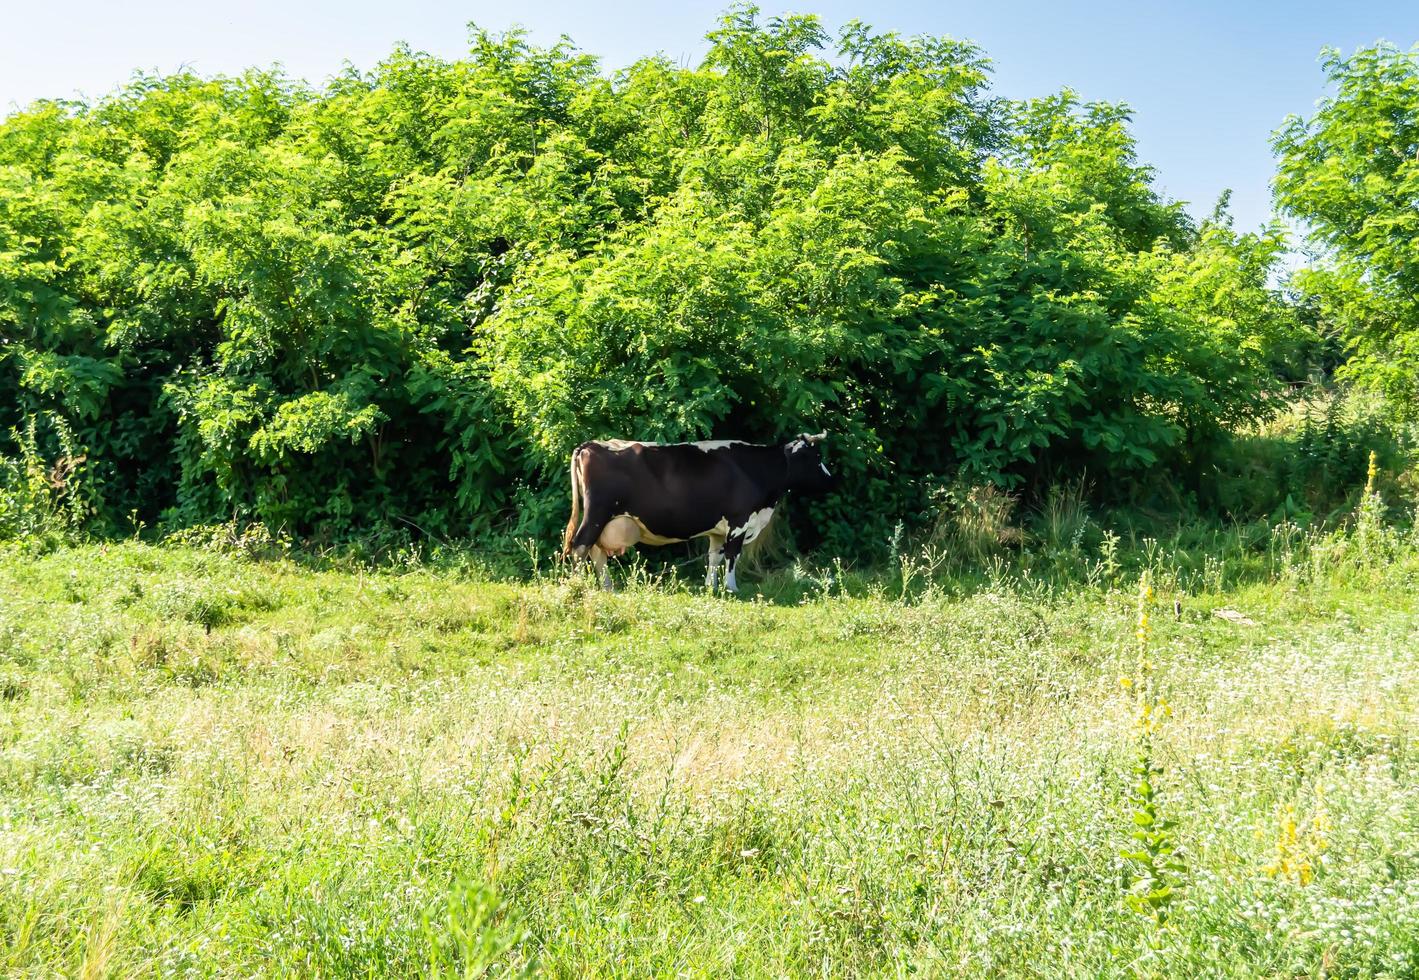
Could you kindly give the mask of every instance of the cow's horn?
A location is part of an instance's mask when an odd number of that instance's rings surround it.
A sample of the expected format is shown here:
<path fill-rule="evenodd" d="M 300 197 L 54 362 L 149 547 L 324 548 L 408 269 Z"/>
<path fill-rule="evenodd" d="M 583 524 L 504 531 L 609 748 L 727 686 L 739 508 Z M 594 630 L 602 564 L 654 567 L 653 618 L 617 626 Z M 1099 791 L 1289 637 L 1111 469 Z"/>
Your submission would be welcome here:
<path fill-rule="evenodd" d="M 826 430 L 817 434 L 804 436 L 805 440 L 810 444 L 814 444 L 825 439 L 827 434 Z"/>

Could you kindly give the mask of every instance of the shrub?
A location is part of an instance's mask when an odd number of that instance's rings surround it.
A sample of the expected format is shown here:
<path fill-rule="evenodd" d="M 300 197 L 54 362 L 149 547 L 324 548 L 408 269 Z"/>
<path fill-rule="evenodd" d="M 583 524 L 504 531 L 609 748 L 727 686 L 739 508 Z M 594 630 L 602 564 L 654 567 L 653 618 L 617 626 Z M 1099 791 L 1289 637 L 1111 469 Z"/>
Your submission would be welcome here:
<path fill-rule="evenodd" d="M 260 70 L 229 78 L 141 77 L 96 103 L 38 103 L 0 123 L 0 432 L 49 413 L 64 419 L 86 451 L 104 514 L 181 525 L 255 520 L 297 535 L 345 536 L 404 522 L 436 535 L 486 533 L 516 515 L 518 533 L 547 534 L 563 514 L 565 454 L 586 437 L 771 439 L 807 427 L 828 429 L 849 491 L 810 510 L 826 544 L 842 554 L 880 552 L 896 522 L 928 523 L 931 487 L 953 482 L 1020 488 L 1083 470 L 1115 483 L 1161 465 L 1195 468 L 1202 449 L 1274 406 L 1274 361 L 1296 331 L 1295 319 L 1266 284 L 1281 246 L 1275 231 L 1238 236 L 1220 218 L 1199 229 L 1152 185 L 1152 171 L 1137 161 L 1126 107 L 1082 103 L 1071 93 L 1013 103 L 990 94 L 986 57 L 968 42 L 877 33 L 853 23 L 832 40 L 814 17 L 761 19 L 741 6 L 724 16 L 698 69 L 648 58 L 609 78 L 567 43 L 539 49 L 517 34 L 474 33 L 468 56 L 452 62 L 400 48 L 371 72 L 348 71 L 320 91 Z"/>

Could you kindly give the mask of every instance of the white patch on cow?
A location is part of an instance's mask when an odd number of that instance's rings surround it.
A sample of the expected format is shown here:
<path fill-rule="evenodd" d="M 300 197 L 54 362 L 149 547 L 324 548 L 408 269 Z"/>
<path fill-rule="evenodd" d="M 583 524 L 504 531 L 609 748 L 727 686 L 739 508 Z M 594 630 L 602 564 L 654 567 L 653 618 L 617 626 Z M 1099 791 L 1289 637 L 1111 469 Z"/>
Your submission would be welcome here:
<path fill-rule="evenodd" d="M 737 583 L 734 565 L 730 565 L 725 581 L 725 587 L 728 592 L 733 593 L 737 593 Z"/>
<path fill-rule="evenodd" d="M 618 522 L 631 521 L 639 531 L 638 540 L 630 541 L 630 546 L 639 543 L 655 546 L 660 546 L 683 542 L 688 539 L 664 536 L 650 530 L 641 518 L 629 513 L 622 513 L 612 518 L 602 536 L 607 536 L 607 530 L 614 530 Z M 704 537 L 723 539 L 733 532 L 738 533 L 730 528 L 727 518 L 721 517 L 717 523 L 708 529 L 691 536 L 695 538 Z M 620 551 L 613 551 L 612 554 L 620 554 Z M 622 536 L 630 538 L 622 532 Z"/>
<path fill-rule="evenodd" d="M 656 546 L 682 542 L 687 539 L 667 537 L 657 534 L 649 530 L 642 520 L 634 515 L 628 513 L 616 516 L 615 520 L 626 518 L 634 522 L 640 528 L 640 543 Z"/>
<path fill-rule="evenodd" d="M 746 543 L 753 542 L 768 524 L 775 510 L 771 507 L 767 507 L 753 513 L 742 527 L 733 529 L 731 533 L 737 536 L 742 536 Z"/>
<path fill-rule="evenodd" d="M 707 440 L 693 442 L 687 444 L 697 448 L 706 453 L 716 450 L 738 445 L 745 445 L 746 443 L 741 440 Z"/>
<path fill-rule="evenodd" d="M 788 452 L 791 454 L 796 453 L 808 447 L 807 441 L 801 438 L 797 438 L 788 446 Z"/>
<path fill-rule="evenodd" d="M 832 476 L 825 464 L 820 462 L 820 467 L 823 472 L 826 476 Z"/>

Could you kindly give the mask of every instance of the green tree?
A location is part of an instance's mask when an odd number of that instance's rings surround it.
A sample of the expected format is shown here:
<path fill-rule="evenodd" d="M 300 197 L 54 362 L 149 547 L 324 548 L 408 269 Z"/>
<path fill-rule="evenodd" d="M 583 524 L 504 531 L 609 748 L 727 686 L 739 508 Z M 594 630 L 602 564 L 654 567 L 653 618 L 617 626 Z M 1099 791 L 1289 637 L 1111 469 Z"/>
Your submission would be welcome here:
<path fill-rule="evenodd" d="M 1393 406 L 1409 416 L 1419 415 L 1419 205 L 1419 49 L 1405 51 L 1380 43 L 1347 57 L 1332 48 L 1324 54 L 1323 69 L 1333 90 L 1308 119 L 1293 115 L 1273 137 L 1280 163 L 1274 189 L 1279 207 L 1305 224 L 1321 260 L 1295 276 L 1295 287 L 1317 306 L 1328 327 L 1340 331 L 1353 352 L 1342 372 L 1361 384 L 1384 392 Z"/>

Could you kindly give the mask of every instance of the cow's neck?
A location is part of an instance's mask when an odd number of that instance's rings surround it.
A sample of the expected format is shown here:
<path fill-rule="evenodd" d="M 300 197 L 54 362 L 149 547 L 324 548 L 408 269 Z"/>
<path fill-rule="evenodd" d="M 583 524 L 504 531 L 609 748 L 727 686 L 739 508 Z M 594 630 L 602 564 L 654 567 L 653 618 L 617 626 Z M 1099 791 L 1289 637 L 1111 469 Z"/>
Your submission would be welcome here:
<path fill-rule="evenodd" d="M 791 489 L 790 476 L 790 460 L 784 446 L 765 447 L 765 468 L 761 478 L 764 482 L 764 488 L 769 501 L 775 503 L 782 498 L 787 491 Z"/>

